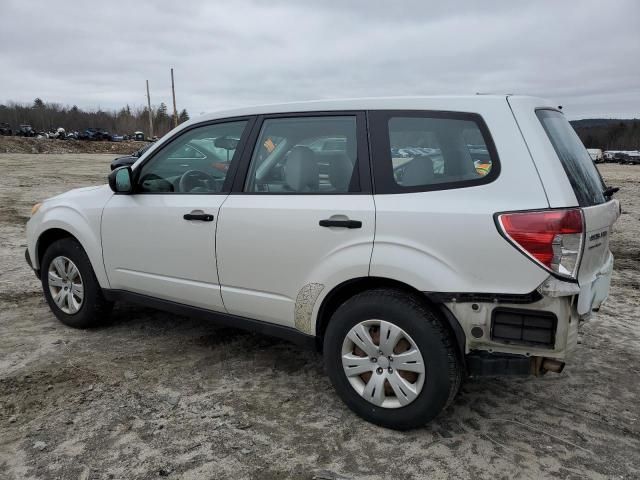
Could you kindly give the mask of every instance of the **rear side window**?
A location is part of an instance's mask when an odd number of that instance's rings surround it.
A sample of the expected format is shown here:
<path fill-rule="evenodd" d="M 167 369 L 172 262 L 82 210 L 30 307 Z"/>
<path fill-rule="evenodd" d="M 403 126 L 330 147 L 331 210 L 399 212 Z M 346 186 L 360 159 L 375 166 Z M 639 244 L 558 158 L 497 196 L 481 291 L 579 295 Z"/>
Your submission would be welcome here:
<path fill-rule="evenodd" d="M 499 170 L 497 155 L 492 141 L 484 123 L 479 115 L 449 112 L 371 112 L 373 140 L 378 144 L 374 146 L 374 153 L 376 188 L 377 193 L 397 193 L 449 189 L 488 183 L 497 177 Z"/>
<path fill-rule="evenodd" d="M 604 187 L 602 180 L 589 154 L 576 133 L 562 113 L 554 110 L 539 109 L 536 113 L 566 173 L 580 206 L 589 206 L 604 203 L 606 200 L 603 193 Z"/>
<path fill-rule="evenodd" d="M 357 164 L 357 125 L 356 116 L 346 115 L 344 116 L 309 116 L 301 117 L 269 118 L 264 121 L 254 149 L 244 191 L 256 193 L 289 194 L 334 194 L 358 192 L 360 189 Z"/>

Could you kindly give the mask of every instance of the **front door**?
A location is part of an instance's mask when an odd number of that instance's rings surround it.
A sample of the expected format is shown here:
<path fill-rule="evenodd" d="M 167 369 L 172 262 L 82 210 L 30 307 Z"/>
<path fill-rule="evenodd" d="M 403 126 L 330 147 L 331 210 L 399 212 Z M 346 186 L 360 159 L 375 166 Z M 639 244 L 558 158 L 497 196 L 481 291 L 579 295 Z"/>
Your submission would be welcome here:
<path fill-rule="evenodd" d="M 215 233 L 220 206 L 227 196 L 231 181 L 227 174 L 239 155 L 249 120 L 242 119 L 198 126 L 186 130 L 137 166 L 134 175 L 136 185 L 133 195 L 115 194 L 104 208 L 102 220 L 102 237 L 104 261 L 111 288 L 143 294 L 188 305 L 224 312 L 220 291 L 216 259 Z"/>
<path fill-rule="evenodd" d="M 224 303 L 229 313 L 298 328 L 311 334 L 311 310 L 320 291 L 326 292 L 345 279 L 367 276 L 373 244 L 375 223 L 375 209 L 368 181 L 368 160 L 363 114 L 346 114 L 274 116 L 264 119 L 255 137 L 253 152 L 244 155 L 241 175 L 220 211 L 217 236 L 218 263 Z"/>

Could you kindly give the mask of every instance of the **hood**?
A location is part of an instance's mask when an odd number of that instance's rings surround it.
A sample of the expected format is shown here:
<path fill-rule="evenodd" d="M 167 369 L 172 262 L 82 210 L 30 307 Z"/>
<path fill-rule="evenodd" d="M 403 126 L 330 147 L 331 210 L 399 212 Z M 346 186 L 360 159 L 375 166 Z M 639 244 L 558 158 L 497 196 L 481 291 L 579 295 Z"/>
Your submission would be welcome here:
<path fill-rule="evenodd" d="M 106 193 L 112 194 L 113 193 L 108 185 L 104 185 L 92 186 L 74 189 L 44 200 L 46 202 L 61 200 L 74 200 L 91 195 L 92 196 L 97 196 L 95 195 L 104 192 L 97 192 L 98 190 L 102 190 Z"/>

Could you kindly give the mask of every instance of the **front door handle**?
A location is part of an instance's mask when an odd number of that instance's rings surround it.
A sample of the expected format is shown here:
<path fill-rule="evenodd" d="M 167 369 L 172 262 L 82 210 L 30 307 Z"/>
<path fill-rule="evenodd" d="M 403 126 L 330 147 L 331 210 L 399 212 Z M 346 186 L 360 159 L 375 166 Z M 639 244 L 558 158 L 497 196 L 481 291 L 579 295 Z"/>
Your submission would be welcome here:
<path fill-rule="evenodd" d="M 214 220 L 214 216 L 210 214 L 207 214 L 200 210 L 196 210 L 184 215 L 183 218 L 190 221 L 193 220 L 201 221 L 210 222 Z"/>
<path fill-rule="evenodd" d="M 356 229 L 362 227 L 362 222 L 355 220 L 348 220 L 328 219 L 324 219 L 319 221 L 319 225 L 322 227 L 339 227 L 351 229 Z"/>

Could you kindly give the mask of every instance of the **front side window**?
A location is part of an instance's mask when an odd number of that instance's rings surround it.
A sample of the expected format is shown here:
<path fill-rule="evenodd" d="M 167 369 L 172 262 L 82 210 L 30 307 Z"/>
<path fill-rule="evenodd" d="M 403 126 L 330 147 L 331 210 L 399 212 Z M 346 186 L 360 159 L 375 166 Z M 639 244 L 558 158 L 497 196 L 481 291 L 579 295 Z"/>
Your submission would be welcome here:
<path fill-rule="evenodd" d="M 359 187 L 356 163 L 357 157 L 356 116 L 327 116 L 266 119 L 263 124 L 254 149 L 244 190 L 248 192 L 279 193 L 343 193 L 359 191 Z"/>
<path fill-rule="evenodd" d="M 381 193 L 396 193 L 457 188 L 479 184 L 487 183 L 497 176 L 499 167 L 495 150 L 484 124 L 479 116 L 472 114 L 437 112 L 372 112 L 373 124 L 373 136 L 376 146 L 374 151 L 377 191 Z"/>
<path fill-rule="evenodd" d="M 189 193 L 193 194 L 214 193 L 222 191 L 231 163 L 235 158 L 238 145 L 248 122 L 243 120 L 234 122 L 206 125 L 189 130 L 164 147 L 142 166 L 137 182 L 137 191 L 141 193 Z"/>

